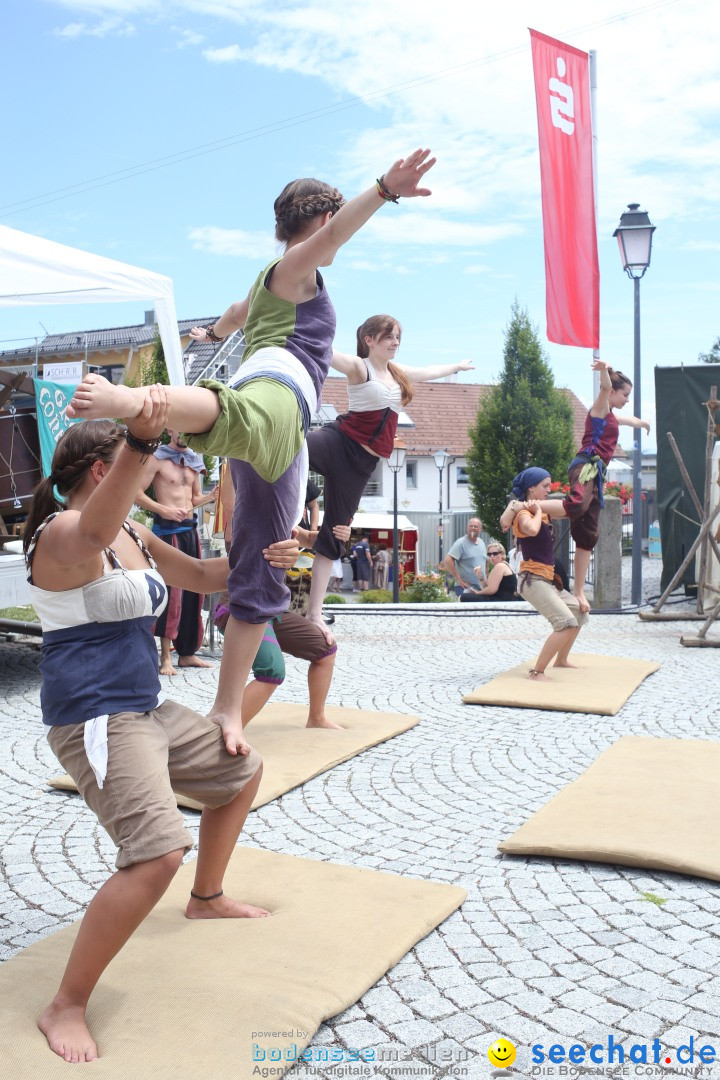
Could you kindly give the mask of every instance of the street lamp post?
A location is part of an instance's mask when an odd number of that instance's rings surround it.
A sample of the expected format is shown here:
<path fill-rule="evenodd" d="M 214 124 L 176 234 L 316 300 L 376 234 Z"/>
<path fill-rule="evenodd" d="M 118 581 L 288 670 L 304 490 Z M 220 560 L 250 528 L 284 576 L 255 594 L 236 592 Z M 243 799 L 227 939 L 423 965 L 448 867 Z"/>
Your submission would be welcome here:
<path fill-rule="evenodd" d="M 621 216 L 620 223 L 613 236 L 617 237 L 623 268 L 634 284 L 634 412 L 636 417 L 641 418 L 641 361 L 640 338 L 640 281 L 650 264 L 652 243 L 652 235 L 655 230 L 646 211 L 639 210 L 639 204 L 633 202 Z M 642 598 L 642 429 L 637 427 L 634 432 L 633 477 L 633 526 L 631 603 L 639 607 Z"/>
<path fill-rule="evenodd" d="M 442 480 L 444 467 L 450 456 L 445 449 L 439 449 L 433 453 L 433 458 L 439 474 L 439 522 L 438 526 L 439 548 L 439 560 L 438 564 L 440 568 L 443 561 L 443 503 Z"/>
<path fill-rule="evenodd" d="M 397 439 L 388 461 L 389 466 L 393 474 L 393 553 L 392 557 L 393 577 L 393 603 L 399 603 L 399 570 L 397 510 L 397 479 L 399 471 L 404 467 L 407 449 Z"/>

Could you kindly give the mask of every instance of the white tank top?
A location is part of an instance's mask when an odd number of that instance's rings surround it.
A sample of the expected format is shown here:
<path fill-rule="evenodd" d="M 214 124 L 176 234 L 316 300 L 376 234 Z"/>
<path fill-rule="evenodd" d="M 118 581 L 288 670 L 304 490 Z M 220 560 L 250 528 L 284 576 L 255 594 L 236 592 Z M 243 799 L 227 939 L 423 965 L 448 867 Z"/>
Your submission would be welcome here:
<path fill-rule="evenodd" d="M 370 412 L 383 410 L 389 408 L 398 414 L 401 410 L 402 390 L 398 383 L 394 382 L 392 387 L 386 385 L 378 379 L 369 360 L 364 360 L 368 374 L 368 380 L 359 384 L 348 384 L 349 412 Z"/>

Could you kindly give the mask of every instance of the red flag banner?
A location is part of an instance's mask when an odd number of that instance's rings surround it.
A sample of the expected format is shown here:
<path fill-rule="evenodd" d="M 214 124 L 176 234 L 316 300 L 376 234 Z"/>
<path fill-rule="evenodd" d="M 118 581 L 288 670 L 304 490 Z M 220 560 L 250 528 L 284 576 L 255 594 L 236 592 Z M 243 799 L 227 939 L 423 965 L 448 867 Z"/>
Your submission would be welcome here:
<path fill-rule="evenodd" d="M 588 54 L 537 32 L 530 30 L 538 117 L 546 281 L 547 337 L 551 342 L 599 349 L 599 275 L 593 177 L 593 147 Z"/>

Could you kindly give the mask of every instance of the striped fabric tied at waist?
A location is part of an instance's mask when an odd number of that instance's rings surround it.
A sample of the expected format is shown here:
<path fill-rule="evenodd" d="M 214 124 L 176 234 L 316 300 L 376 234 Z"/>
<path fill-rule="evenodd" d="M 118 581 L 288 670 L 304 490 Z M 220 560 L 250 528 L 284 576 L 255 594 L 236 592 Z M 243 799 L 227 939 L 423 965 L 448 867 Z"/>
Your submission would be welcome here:
<path fill-rule="evenodd" d="M 595 480 L 598 493 L 598 500 L 600 507 L 604 508 L 604 497 L 603 490 L 606 477 L 606 465 L 598 455 L 590 451 L 579 451 L 570 463 L 569 471 L 579 464 L 583 466 L 578 477 L 578 482 L 583 483 Z"/>

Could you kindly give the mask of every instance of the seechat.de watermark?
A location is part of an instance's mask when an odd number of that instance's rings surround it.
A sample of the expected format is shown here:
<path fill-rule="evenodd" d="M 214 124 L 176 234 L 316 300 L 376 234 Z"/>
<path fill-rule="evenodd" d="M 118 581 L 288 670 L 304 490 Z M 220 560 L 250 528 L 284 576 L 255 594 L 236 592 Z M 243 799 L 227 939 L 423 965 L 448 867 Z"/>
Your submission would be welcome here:
<path fill-rule="evenodd" d="M 617 1040 L 610 1034 L 605 1042 L 592 1044 L 536 1043 L 530 1047 L 532 1067 L 530 1071 L 533 1076 L 563 1076 L 570 1077 L 585 1074 L 653 1076 L 672 1071 L 672 1075 L 708 1076 L 719 1055 L 715 1046 L 690 1036 L 687 1042 L 676 1049 L 664 1048 L 658 1038 L 643 1043 Z"/>

